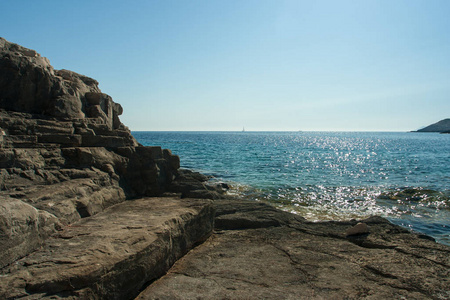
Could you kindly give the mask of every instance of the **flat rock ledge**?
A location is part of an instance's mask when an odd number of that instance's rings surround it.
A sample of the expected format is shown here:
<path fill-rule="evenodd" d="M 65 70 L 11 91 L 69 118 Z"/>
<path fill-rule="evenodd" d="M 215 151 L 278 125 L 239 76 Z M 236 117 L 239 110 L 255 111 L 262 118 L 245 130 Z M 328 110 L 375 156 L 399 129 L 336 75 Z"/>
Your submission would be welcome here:
<path fill-rule="evenodd" d="M 213 229 L 214 213 L 211 201 L 195 199 L 157 198 L 144 198 L 137 200 L 131 200 L 115 205 L 96 215 L 82 220 L 70 226 L 47 240 L 44 246 L 26 257 L 3 269 L 0 275 L 0 299 L 132 299 L 148 284 L 165 273 L 175 261 L 185 254 L 190 248 L 203 241 L 210 235 Z"/>
<path fill-rule="evenodd" d="M 276 209 L 262 203 L 230 200 L 216 200 L 216 228 L 214 234 L 204 243 L 194 249 L 174 264 L 169 273 L 153 283 L 138 296 L 138 300 L 149 299 L 450 299 L 450 247 L 436 243 L 429 237 L 412 233 L 379 217 L 374 217 L 360 221 L 366 224 L 369 232 L 347 236 L 346 232 L 357 225 L 358 221 L 312 223 L 294 215 Z"/>

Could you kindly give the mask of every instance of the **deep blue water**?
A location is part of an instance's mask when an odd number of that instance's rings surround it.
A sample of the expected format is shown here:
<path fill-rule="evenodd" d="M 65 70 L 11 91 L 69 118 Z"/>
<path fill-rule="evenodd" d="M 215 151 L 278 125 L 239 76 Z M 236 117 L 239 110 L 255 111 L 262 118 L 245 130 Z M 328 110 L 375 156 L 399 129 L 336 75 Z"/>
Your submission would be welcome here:
<path fill-rule="evenodd" d="M 231 193 L 247 198 L 269 202 L 283 209 L 291 211 L 311 220 L 340 220 L 378 215 L 386 217 L 395 223 L 432 236 L 442 243 L 450 244 L 450 135 L 430 133 L 316 132 L 132 132 L 140 143 L 147 146 L 161 146 L 180 156 L 182 167 L 213 175 L 218 179 L 232 184 Z"/>

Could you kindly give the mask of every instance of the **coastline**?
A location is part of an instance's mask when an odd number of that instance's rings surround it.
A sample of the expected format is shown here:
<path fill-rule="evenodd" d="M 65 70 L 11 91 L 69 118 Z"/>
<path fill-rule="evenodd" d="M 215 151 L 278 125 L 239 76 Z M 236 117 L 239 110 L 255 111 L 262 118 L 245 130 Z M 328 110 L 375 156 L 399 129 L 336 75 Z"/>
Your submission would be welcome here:
<path fill-rule="evenodd" d="M 0 297 L 4 299 L 181 299 L 190 298 L 283 298 L 296 297 L 323 298 L 391 298 L 395 297 L 444 299 L 450 297 L 450 247 L 436 243 L 428 236 L 412 233 L 381 218 L 375 217 L 357 221 L 314 223 L 261 202 L 236 199 L 226 195 L 227 183 L 209 182 L 209 176 L 180 168 L 180 158 L 166 148 L 140 145 L 119 118 L 123 111 L 122 107 L 99 89 L 97 80 L 68 70 L 54 70 L 47 59 L 33 50 L 0 39 L 0 73 L 5 87 L 0 90 L 0 126 L 2 130 L 0 149 Z"/>
<path fill-rule="evenodd" d="M 267 204 L 238 200 L 215 200 L 216 220 L 214 233 L 208 240 L 191 251 L 171 268 L 166 275 L 153 283 L 139 295 L 138 299 L 186 299 L 195 298 L 204 299 L 213 298 L 252 299 L 271 298 L 288 299 L 292 298 L 335 299 L 396 298 L 400 297 L 445 299 L 449 297 L 448 262 L 449 247 L 435 243 L 425 236 L 413 234 L 377 216 L 361 221 L 369 227 L 368 232 L 354 230 L 352 235 L 345 235 L 359 226 L 358 221 L 310 223 L 297 216 L 275 209 Z M 437 268 L 427 269 L 430 263 Z"/>
<path fill-rule="evenodd" d="M 410 229 L 434 236 L 437 240 L 449 243 L 448 226 L 448 209 L 450 193 L 443 175 L 449 172 L 448 157 L 442 155 L 448 151 L 448 143 L 446 137 L 438 134 L 421 135 L 411 135 L 407 133 L 304 133 L 300 135 L 293 133 L 267 133 L 256 132 L 248 135 L 237 132 L 168 132 L 135 133 L 135 137 L 145 145 L 159 144 L 169 148 L 181 158 L 181 166 L 211 175 L 230 184 L 233 194 L 266 202 L 285 210 L 294 212 L 310 220 L 318 221 L 359 219 L 377 215 L 385 217 L 398 224 Z"/>

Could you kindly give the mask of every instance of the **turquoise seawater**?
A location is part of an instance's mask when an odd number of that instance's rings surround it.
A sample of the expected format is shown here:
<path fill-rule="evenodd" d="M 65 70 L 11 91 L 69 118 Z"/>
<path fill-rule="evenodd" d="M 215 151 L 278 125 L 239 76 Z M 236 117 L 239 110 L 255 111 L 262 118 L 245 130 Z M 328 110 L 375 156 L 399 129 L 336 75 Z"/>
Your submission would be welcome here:
<path fill-rule="evenodd" d="M 158 146 L 169 149 L 181 158 L 181 166 L 215 176 L 217 180 L 228 182 L 233 187 L 229 192 L 241 197 L 268 202 L 285 210 L 296 213 L 310 220 L 343 220 L 363 218 L 372 215 L 380 215 L 400 225 L 432 236 L 441 243 L 450 244 L 450 135 L 430 133 L 316 132 L 132 132 L 140 143 L 147 146 Z"/>

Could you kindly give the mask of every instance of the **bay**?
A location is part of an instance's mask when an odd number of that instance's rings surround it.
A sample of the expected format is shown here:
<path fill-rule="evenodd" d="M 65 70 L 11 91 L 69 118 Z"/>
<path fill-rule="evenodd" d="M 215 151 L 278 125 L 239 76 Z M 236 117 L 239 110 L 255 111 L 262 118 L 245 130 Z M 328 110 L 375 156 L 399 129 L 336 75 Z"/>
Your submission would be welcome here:
<path fill-rule="evenodd" d="M 158 146 L 169 149 L 181 158 L 181 166 L 214 176 L 216 180 L 228 182 L 232 185 L 231 193 L 239 197 L 267 202 L 282 209 L 296 213 L 312 221 L 358 219 L 374 215 L 380 215 L 401 226 L 430 235 L 441 243 L 450 244 L 450 135 L 431 133 L 355 132 L 132 132 L 136 139 L 145 146 Z"/>

